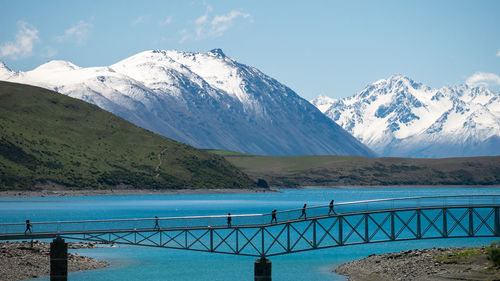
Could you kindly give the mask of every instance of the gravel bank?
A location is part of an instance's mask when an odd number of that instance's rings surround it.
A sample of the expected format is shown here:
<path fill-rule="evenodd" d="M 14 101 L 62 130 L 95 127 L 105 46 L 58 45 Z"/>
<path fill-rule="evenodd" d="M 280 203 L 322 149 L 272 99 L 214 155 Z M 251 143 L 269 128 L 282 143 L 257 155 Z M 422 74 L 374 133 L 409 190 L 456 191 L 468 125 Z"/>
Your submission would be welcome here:
<path fill-rule="evenodd" d="M 50 273 L 49 255 L 50 243 L 37 241 L 33 241 L 33 248 L 31 248 L 30 242 L 4 242 L 0 243 L 0 281 L 21 280 L 49 275 Z M 97 269 L 108 266 L 107 262 L 97 260 L 87 257 L 69 253 L 68 268 L 69 271 L 75 271 Z M 95 247 L 90 243 L 69 243 L 68 248 L 76 249 L 79 248 L 90 248 Z"/>
<path fill-rule="evenodd" d="M 377 255 L 371 255 L 363 259 L 343 264 L 337 267 L 334 271 L 339 274 L 347 275 L 351 281 L 385 281 L 402 280 L 406 281 L 415 280 L 435 281 L 456 280 L 500 280 L 500 269 L 495 267 L 488 260 L 484 246 L 476 248 L 436 248 L 421 250 L 413 250 Z"/>

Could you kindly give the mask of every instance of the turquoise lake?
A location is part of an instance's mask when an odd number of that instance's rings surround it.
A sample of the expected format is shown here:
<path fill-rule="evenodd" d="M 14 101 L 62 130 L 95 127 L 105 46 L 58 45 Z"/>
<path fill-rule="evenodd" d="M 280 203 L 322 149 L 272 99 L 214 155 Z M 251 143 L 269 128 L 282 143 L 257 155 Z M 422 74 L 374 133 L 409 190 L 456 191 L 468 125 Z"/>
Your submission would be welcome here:
<path fill-rule="evenodd" d="M 324 189 L 282 190 L 278 193 L 226 194 L 96 196 L 80 197 L 24 198 L 0 198 L 0 223 L 15 222 L 23 222 L 29 218 L 32 222 L 70 220 L 141 218 L 200 215 L 206 215 L 258 213 L 267 213 L 274 209 L 282 210 L 299 208 L 306 202 L 308 206 L 325 205 L 332 199 L 337 203 L 373 199 L 421 196 L 500 194 L 500 188 L 389 188 L 385 189 Z M 113 248 L 107 247 L 90 249 L 70 250 L 77 253 L 108 261 L 111 267 L 100 270 L 70 273 L 69 280 L 209 280 L 214 281 L 253 280 L 253 264 L 256 258 L 167 249 L 121 245 Z M 326 280 L 348 280 L 344 277 L 331 272 L 337 265 L 373 254 L 419 248 L 488 245 L 495 238 L 459 238 L 380 243 L 341 247 L 298 253 L 271 258 L 273 280 L 307 281 Z M 49 280 L 49 278 L 38 278 L 37 280 Z"/>

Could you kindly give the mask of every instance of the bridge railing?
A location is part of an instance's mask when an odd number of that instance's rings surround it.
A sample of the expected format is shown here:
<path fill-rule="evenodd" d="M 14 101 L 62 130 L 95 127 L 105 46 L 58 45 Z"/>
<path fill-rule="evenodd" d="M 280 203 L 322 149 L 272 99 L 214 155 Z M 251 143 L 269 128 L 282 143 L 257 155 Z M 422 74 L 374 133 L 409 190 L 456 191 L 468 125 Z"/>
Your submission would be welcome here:
<path fill-rule="evenodd" d="M 336 214 L 341 214 L 382 210 L 402 210 L 412 208 L 467 206 L 490 206 L 500 204 L 500 195 L 464 195 L 462 196 L 438 196 L 416 197 L 382 199 L 335 203 L 334 210 Z M 157 227 L 155 218 L 144 218 L 140 219 L 121 219 L 74 221 L 31 222 L 31 231 L 35 233 L 64 233 L 73 232 L 77 233 L 88 232 L 108 232 L 142 230 L 152 230 Z M 168 217 L 158 218 L 158 226 L 163 229 L 174 229 L 224 227 L 228 227 L 228 215 L 223 215 L 210 216 Z M 263 214 L 231 214 L 231 227 L 252 227 L 269 224 L 272 220 L 272 213 Z M 286 210 L 276 212 L 276 223 L 281 223 L 305 219 L 306 217 L 302 215 L 302 208 Z M 0 235 L 24 233 L 26 227 L 26 223 L 0 223 Z M 329 205 L 323 205 L 305 208 L 307 218 L 334 215 L 334 213 L 329 213 Z"/>

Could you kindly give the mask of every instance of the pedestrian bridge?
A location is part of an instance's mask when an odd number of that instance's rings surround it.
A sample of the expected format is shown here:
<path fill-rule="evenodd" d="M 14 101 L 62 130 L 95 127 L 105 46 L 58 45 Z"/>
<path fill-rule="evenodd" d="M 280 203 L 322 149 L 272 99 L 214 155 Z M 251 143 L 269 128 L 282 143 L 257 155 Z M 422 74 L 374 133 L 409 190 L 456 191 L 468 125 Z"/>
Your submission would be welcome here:
<path fill-rule="evenodd" d="M 334 213 L 329 213 L 329 205 L 310 207 L 306 209 L 307 216 L 299 218 L 303 209 L 287 210 L 276 212 L 277 222 L 271 223 L 271 213 L 261 214 L 231 214 L 231 225 L 227 224 L 227 215 L 178 217 L 167 217 L 158 219 L 159 228 L 155 226 L 155 218 L 75 221 L 31 222 L 33 233 L 24 233 L 26 223 L 0 223 L 0 240 L 53 238 L 58 237 L 76 240 L 178 249 L 260 257 L 265 257 L 318 249 L 368 243 L 408 240 L 465 237 L 491 237 L 500 236 L 500 195 L 477 195 L 473 196 L 418 197 L 383 199 L 338 203 L 334 205 Z"/>
<path fill-rule="evenodd" d="M 32 232 L 25 233 L 26 223 L 0 223 L 0 240 L 58 238 L 106 243 L 133 245 L 260 257 L 260 261 L 268 262 L 270 279 L 270 262 L 265 258 L 273 256 L 320 249 L 360 244 L 423 239 L 478 237 L 500 237 L 500 195 L 465 195 L 463 196 L 443 196 L 396 198 L 336 203 L 332 214 L 328 205 L 310 207 L 306 209 L 306 216 L 300 217 L 303 209 L 284 210 L 276 213 L 277 222 L 271 222 L 272 214 L 231 214 L 231 225 L 228 224 L 228 215 L 177 217 L 158 218 L 158 227 L 155 218 L 73 221 L 31 222 Z M 258 279 L 256 262 L 256 280 L 271 280 L 264 278 Z"/>

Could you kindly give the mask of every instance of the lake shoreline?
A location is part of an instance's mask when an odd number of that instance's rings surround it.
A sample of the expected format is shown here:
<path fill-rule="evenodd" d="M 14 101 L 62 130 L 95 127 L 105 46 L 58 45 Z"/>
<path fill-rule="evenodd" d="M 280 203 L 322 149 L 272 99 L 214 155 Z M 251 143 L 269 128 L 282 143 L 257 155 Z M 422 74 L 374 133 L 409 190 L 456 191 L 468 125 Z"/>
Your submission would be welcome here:
<path fill-rule="evenodd" d="M 362 281 L 381 280 L 385 281 L 406 280 L 422 280 L 431 281 L 454 280 L 495 280 L 500 279 L 500 269 L 496 267 L 487 259 L 486 247 L 481 247 L 443 248 L 418 249 L 375 255 L 371 255 L 365 258 L 342 264 L 333 270 L 337 274 L 348 276 L 348 281 Z"/>
<path fill-rule="evenodd" d="M 106 190 L 102 189 L 91 189 L 87 190 L 77 189 L 51 188 L 52 189 L 30 190 L 20 190 L 0 191 L 0 198 L 25 198 L 48 197 L 84 196 L 102 196 L 125 195 L 169 195 L 192 194 L 228 194 L 232 193 L 236 194 L 245 193 L 261 193 L 278 192 L 272 189 L 167 189 L 163 190 L 151 189 L 110 189 Z"/>
<path fill-rule="evenodd" d="M 360 186 L 356 185 L 352 186 L 347 185 L 343 186 L 312 186 L 290 187 L 272 187 L 268 189 L 263 188 L 251 189 L 167 189 L 163 190 L 155 189 L 129 189 L 125 188 L 113 189 L 70 189 L 58 186 L 36 190 L 16 190 L 0 191 L 0 198 L 26 198 L 49 197 L 84 196 L 102 196 L 125 195 L 171 195 L 194 194 L 216 194 L 273 193 L 279 192 L 279 190 L 301 190 L 324 189 L 401 189 L 410 188 L 414 189 L 435 188 L 445 189 L 450 188 L 500 188 L 500 185 L 491 185 L 486 186 L 470 185 L 418 185 L 414 186 L 410 185 L 382 186 L 378 185 L 368 186 Z"/>
<path fill-rule="evenodd" d="M 305 186 L 294 188 L 276 188 L 279 189 L 399 189 L 410 188 L 414 189 L 435 188 L 444 188 L 442 189 L 449 188 L 500 188 L 500 185 L 341 185 L 337 186 Z"/>
<path fill-rule="evenodd" d="M 0 262 L 2 265 L 0 268 L 0 280 L 5 281 L 23 280 L 28 279 L 46 276 L 50 275 L 50 262 L 49 253 L 50 243 L 36 240 L 32 243 L 27 241 L 3 242 L 0 243 Z M 84 256 L 78 254 L 68 253 L 68 272 L 101 269 L 109 266 L 108 262 Z M 68 249 L 94 248 L 96 244 L 90 243 L 84 243 L 72 242 L 68 244 Z"/>

